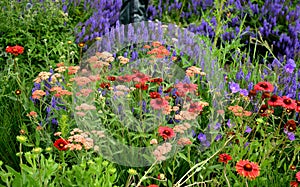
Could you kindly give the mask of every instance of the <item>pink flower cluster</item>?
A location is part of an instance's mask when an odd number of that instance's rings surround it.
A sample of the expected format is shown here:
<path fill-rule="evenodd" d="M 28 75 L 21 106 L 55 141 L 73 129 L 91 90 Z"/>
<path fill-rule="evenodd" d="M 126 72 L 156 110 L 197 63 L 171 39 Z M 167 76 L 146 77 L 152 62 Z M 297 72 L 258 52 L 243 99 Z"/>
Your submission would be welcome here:
<path fill-rule="evenodd" d="M 153 153 L 156 158 L 156 160 L 161 161 L 167 160 L 166 159 L 166 154 L 170 152 L 172 149 L 172 145 L 169 143 L 163 143 L 163 144 L 157 147 Z"/>

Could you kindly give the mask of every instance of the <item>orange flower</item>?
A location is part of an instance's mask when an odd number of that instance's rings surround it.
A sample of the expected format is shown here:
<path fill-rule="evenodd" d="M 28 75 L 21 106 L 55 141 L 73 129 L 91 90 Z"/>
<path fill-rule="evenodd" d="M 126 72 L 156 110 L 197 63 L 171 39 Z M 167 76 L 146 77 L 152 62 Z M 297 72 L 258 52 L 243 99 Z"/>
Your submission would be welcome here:
<path fill-rule="evenodd" d="M 47 94 L 42 90 L 35 90 L 32 94 L 32 98 L 35 99 L 39 99 L 43 96 Z"/>
<path fill-rule="evenodd" d="M 238 173 L 238 174 L 251 180 L 252 180 L 259 176 L 260 172 L 260 170 L 258 164 L 254 162 L 251 162 L 247 160 L 240 160 L 236 165 L 236 170 Z"/>

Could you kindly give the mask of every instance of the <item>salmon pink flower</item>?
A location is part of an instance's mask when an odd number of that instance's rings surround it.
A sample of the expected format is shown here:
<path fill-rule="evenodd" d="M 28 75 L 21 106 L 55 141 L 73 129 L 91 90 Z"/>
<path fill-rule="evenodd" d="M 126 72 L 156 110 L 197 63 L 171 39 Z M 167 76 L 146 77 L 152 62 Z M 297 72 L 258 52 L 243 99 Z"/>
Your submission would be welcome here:
<path fill-rule="evenodd" d="M 157 99 L 152 99 L 150 102 L 151 107 L 156 110 L 160 110 L 165 108 L 169 103 L 168 102 L 165 98 L 155 98 Z"/>
<path fill-rule="evenodd" d="M 251 162 L 247 160 L 240 160 L 236 165 L 236 170 L 240 176 L 246 177 L 247 178 L 251 180 L 252 180 L 259 176 L 260 172 L 260 170 L 258 164 L 254 162 Z"/>
<path fill-rule="evenodd" d="M 189 92 L 193 92 L 197 90 L 198 86 L 197 84 L 188 83 L 184 83 L 180 82 L 176 84 L 175 87 L 178 88 L 178 92 L 185 92 L 183 93 Z"/>

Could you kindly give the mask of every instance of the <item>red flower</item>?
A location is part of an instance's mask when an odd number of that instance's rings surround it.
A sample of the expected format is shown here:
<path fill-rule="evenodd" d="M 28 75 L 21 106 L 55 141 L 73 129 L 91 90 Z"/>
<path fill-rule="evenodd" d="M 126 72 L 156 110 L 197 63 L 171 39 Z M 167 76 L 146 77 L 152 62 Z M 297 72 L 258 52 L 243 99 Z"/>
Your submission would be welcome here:
<path fill-rule="evenodd" d="M 159 83 L 160 83 L 164 80 L 161 78 L 154 78 L 150 80 L 150 82 Z"/>
<path fill-rule="evenodd" d="M 110 83 L 102 83 L 101 82 L 100 87 L 104 89 L 104 88 L 108 89 L 110 87 Z"/>
<path fill-rule="evenodd" d="M 116 79 L 116 77 L 112 76 L 107 76 L 107 80 L 111 81 L 115 81 Z"/>
<path fill-rule="evenodd" d="M 172 128 L 165 126 L 164 127 L 160 127 L 159 126 L 158 131 L 161 137 L 162 136 L 164 139 L 164 140 L 169 139 L 175 136 L 174 130 Z"/>
<path fill-rule="evenodd" d="M 236 170 L 238 173 L 238 174 L 251 180 L 255 179 L 258 175 L 259 177 L 260 172 L 258 164 L 253 162 L 249 162 L 248 160 L 240 160 L 236 165 Z"/>
<path fill-rule="evenodd" d="M 155 98 L 159 98 L 162 96 L 157 92 L 150 92 L 150 98 L 155 99 Z"/>
<path fill-rule="evenodd" d="M 139 89 L 146 90 L 148 89 L 148 85 L 144 83 L 138 83 L 140 84 L 135 84 L 135 87 Z"/>
<path fill-rule="evenodd" d="M 286 96 L 284 96 L 282 97 L 283 103 L 283 105 L 282 106 L 287 109 L 293 110 L 296 109 L 297 104 L 296 104 L 295 100 L 292 99 Z"/>
<path fill-rule="evenodd" d="M 258 90 L 268 92 L 273 92 L 274 88 L 274 86 L 268 82 L 261 82 L 257 83 L 254 87 L 255 92 L 256 91 L 260 91 Z"/>
<path fill-rule="evenodd" d="M 18 56 L 18 55 L 23 53 L 24 52 L 24 48 L 21 46 L 15 45 L 17 46 L 14 46 L 10 47 L 12 46 L 7 46 L 6 48 L 6 52 L 9 53 L 14 54 L 12 55 Z"/>
<path fill-rule="evenodd" d="M 273 106 L 282 106 L 283 104 L 282 98 L 276 95 L 272 95 L 270 99 L 268 101 L 268 105 Z"/>
<path fill-rule="evenodd" d="M 66 144 L 67 145 L 70 143 L 68 141 L 62 138 L 58 139 L 54 142 L 54 145 L 58 150 L 63 151 L 67 150 L 69 148 L 66 148 Z"/>
<path fill-rule="evenodd" d="M 298 182 L 296 181 L 291 181 L 290 184 L 291 187 L 298 187 Z"/>
<path fill-rule="evenodd" d="M 123 75 L 125 76 L 121 76 L 117 77 L 117 80 L 120 82 L 130 82 L 132 80 L 132 76 L 130 75 Z"/>
<path fill-rule="evenodd" d="M 285 129 L 290 132 L 294 132 L 296 129 L 296 122 L 293 120 L 288 120 L 286 124 L 284 125 L 284 129 Z"/>
<path fill-rule="evenodd" d="M 232 160 L 232 157 L 230 155 L 223 153 L 225 154 L 220 154 L 219 157 L 219 162 L 223 162 L 223 163 L 227 164 L 229 160 Z"/>

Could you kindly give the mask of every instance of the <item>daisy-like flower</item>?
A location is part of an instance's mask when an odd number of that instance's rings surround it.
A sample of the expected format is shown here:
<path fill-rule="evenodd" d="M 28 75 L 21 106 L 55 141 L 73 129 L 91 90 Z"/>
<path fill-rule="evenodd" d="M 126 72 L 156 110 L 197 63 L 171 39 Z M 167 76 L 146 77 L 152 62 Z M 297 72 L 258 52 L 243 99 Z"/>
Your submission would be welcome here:
<path fill-rule="evenodd" d="M 295 100 L 292 99 L 286 96 L 283 96 L 282 99 L 283 103 L 282 106 L 287 109 L 293 110 L 296 109 L 297 104 L 296 104 Z"/>
<path fill-rule="evenodd" d="M 156 110 L 160 110 L 163 109 L 169 104 L 167 100 L 163 98 L 155 98 L 157 99 L 152 99 L 150 102 L 151 107 Z"/>
<path fill-rule="evenodd" d="M 240 176 L 246 177 L 247 178 L 251 180 L 252 180 L 259 176 L 260 172 L 260 169 L 257 163 L 248 161 L 249 160 L 240 160 L 236 165 L 236 170 Z"/>
<path fill-rule="evenodd" d="M 155 184 L 151 184 L 151 185 L 146 186 L 148 187 L 159 187 L 159 186 Z"/>
<path fill-rule="evenodd" d="M 174 130 L 172 128 L 165 126 L 162 127 L 162 126 L 158 128 L 158 133 L 159 131 L 160 136 L 162 136 L 164 140 L 173 138 L 175 135 Z"/>
<path fill-rule="evenodd" d="M 276 95 L 272 95 L 270 99 L 268 101 L 268 105 L 271 106 L 282 106 L 283 104 L 282 98 Z"/>
<path fill-rule="evenodd" d="M 274 91 L 274 87 L 271 83 L 267 82 L 261 82 L 257 83 L 254 87 L 254 90 L 257 91 L 273 92 Z"/>
<path fill-rule="evenodd" d="M 221 162 L 225 163 L 226 165 L 230 159 L 231 161 L 232 159 L 232 158 L 229 154 L 223 153 L 224 154 L 220 154 L 219 157 L 218 161 Z"/>
<path fill-rule="evenodd" d="M 54 145 L 58 150 L 63 151 L 67 150 L 69 148 L 65 147 L 70 143 L 68 141 L 62 138 L 58 139 L 54 142 L 53 146 Z"/>
<path fill-rule="evenodd" d="M 142 83 L 146 82 L 151 78 L 149 76 L 145 74 L 140 72 L 136 72 L 136 73 L 132 75 L 132 80 L 138 82 Z"/>

